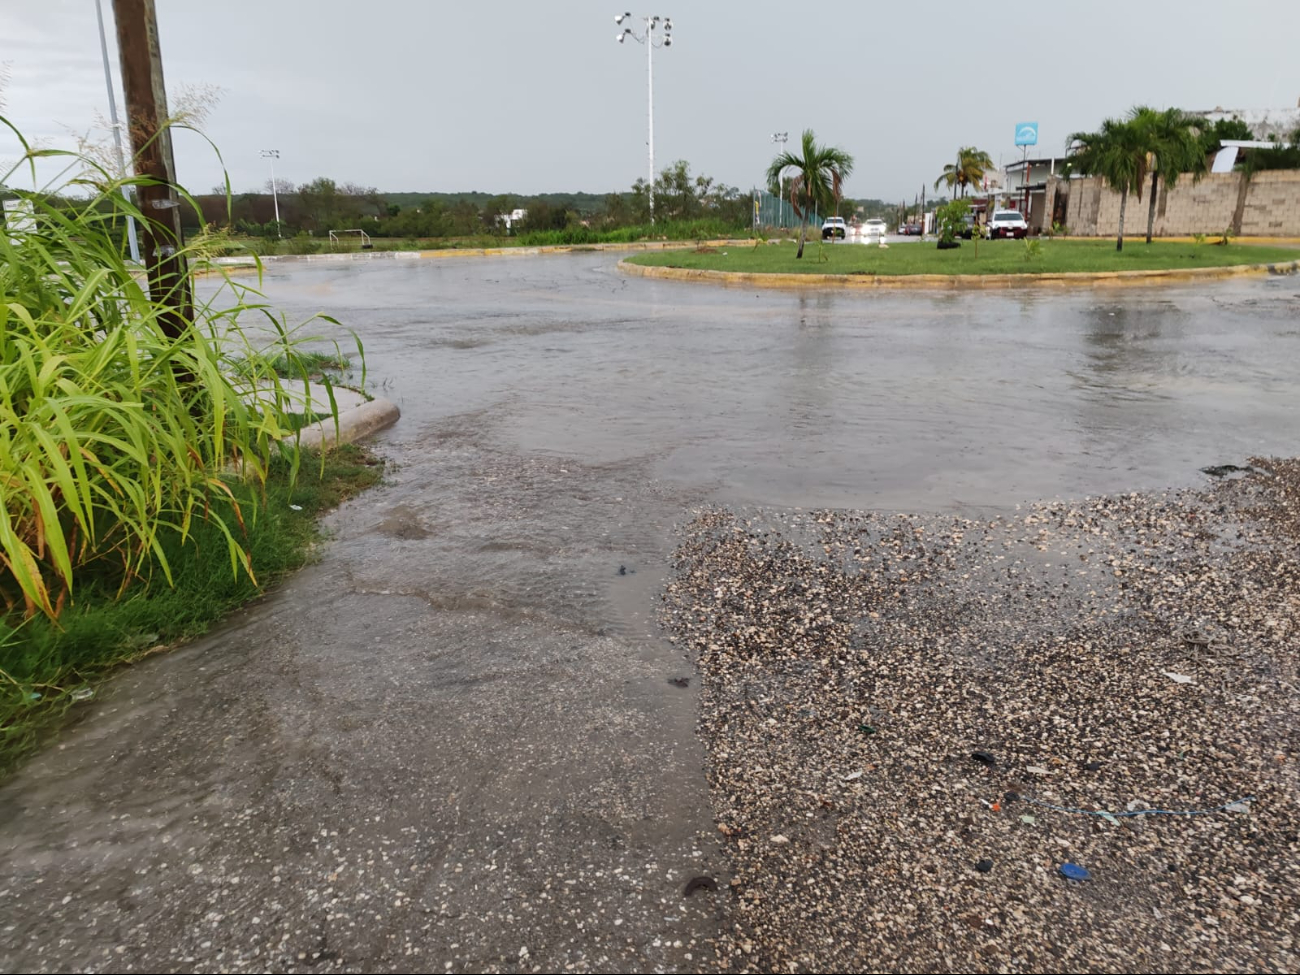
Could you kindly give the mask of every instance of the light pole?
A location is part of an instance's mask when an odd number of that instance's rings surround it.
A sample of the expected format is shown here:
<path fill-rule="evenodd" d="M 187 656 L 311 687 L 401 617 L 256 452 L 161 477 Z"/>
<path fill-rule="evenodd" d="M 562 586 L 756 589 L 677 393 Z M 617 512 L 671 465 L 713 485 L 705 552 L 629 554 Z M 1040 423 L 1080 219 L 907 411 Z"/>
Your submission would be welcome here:
<path fill-rule="evenodd" d="M 100 0 L 96 0 L 96 8 L 101 46 L 101 51 L 106 81 L 111 125 L 115 142 L 117 162 L 120 174 L 125 178 L 126 172 L 121 135 L 116 109 L 116 102 L 109 64 L 101 5 Z M 128 240 L 131 258 L 134 263 L 139 263 L 139 248 L 134 218 L 128 212 L 127 219 Z M 130 197 L 126 186 L 121 187 L 122 196 L 129 201 Z"/>
<path fill-rule="evenodd" d="M 280 151 L 277 149 L 264 150 L 260 152 L 261 157 L 266 158 L 270 160 L 271 173 L 271 180 L 275 218 L 277 226 L 277 237 L 282 237 L 280 218 L 278 207 L 278 188 L 275 175 L 274 165 L 274 161 L 280 157 Z"/>
<path fill-rule="evenodd" d="M 648 173 L 649 179 L 648 192 L 650 224 L 654 224 L 654 126 L 653 103 L 653 51 L 658 47 L 670 47 L 672 43 L 672 25 L 671 18 L 652 15 L 643 18 L 645 25 L 643 34 L 639 35 L 630 27 L 625 27 L 616 37 L 616 41 L 622 44 L 628 36 L 645 45 L 647 52 L 648 121 Z M 629 11 L 615 17 L 616 24 L 621 25 L 633 17 Z M 656 30 L 661 31 L 661 38 L 657 42 L 655 34 Z"/>
<path fill-rule="evenodd" d="M 784 153 L 786 144 L 788 140 L 788 132 L 780 132 L 771 134 L 771 142 L 782 145 L 782 152 Z M 778 181 L 778 225 L 783 227 L 783 189 Z"/>

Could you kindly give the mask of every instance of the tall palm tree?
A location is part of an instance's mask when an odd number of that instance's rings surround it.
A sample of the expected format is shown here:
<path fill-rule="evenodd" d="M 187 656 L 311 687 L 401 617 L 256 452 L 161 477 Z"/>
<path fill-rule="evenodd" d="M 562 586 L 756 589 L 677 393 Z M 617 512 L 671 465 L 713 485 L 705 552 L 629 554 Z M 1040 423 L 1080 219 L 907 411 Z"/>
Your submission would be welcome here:
<path fill-rule="evenodd" d="M 1100 176 L 1121 195 L 1117 243 L 1117 251 L 1122 251 L 1124 222 L 1128 195 L 1132 191 L 1141 199 L 1144 181 L 1149 168 L 1147 138 L 1140 125 L 1131 120 L 1107 119 L 1097 132 L 1076 132 L 1067 139 L 1068 153 L 1065 163 L 1065 171 Z"/>
<path fill-rule="evenodd" d="M 995 166 L 988 153 L 971 146 L 958 149 L 956 162 L 945 165 L 943 172 L 933 185 L 937 191 L 942 184 L 952 188 L 954 197 L 958 194 L 956 187 L 960 187 L 960 195 L 964 197 L 968 187 L 982 182 L 988 170 Z"/>
<path fill-rule="evenodd" d="M 797 258 L 803 257 L 809 215 L 819 207 L 828 212 L 840 200 L 843 180 L 853 172 L 854 158 L 842 149 L 816 144 L 813 130 L 803 131 L 799 154 L 784 151 L 774 159 L 767 171 L 767 181 L 770 193 L 777 194 L 781 192 L 782 179 L 788 177 L 789 198 L 795 213 L 802 221 Z"/>
<path fill-rule="evenodd" d="M 1146 141 L 1151 182 L 1146 243 L 1152 243 L 1159 180 L 1163 179 L 1167 188 L 1175 187 L 1181 173 L 1191 173 L 1195 182 L 1207 171 L 1206 156 L 1202 148 L 1199 127 L 1203 120 L 1190 116 L 1175 108 L 1158 111 L 1142 105 L 1131 110 L 1130 121 L 1141 130 Z"/>

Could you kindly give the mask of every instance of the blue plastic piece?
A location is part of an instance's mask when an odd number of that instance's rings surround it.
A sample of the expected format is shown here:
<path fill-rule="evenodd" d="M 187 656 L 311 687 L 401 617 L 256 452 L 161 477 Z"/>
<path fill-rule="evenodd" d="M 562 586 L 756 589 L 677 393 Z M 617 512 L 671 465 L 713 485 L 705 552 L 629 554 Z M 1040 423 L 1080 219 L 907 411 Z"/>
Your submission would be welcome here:
<path fill-rule="evenodd" d="M 1083 867 L 1072 863 L 1064 863 L 1059 868 L 1060 874 L 1066 879 L 1072 881 L 1087 881 L 1090 877 L 1089 871 Z"/>

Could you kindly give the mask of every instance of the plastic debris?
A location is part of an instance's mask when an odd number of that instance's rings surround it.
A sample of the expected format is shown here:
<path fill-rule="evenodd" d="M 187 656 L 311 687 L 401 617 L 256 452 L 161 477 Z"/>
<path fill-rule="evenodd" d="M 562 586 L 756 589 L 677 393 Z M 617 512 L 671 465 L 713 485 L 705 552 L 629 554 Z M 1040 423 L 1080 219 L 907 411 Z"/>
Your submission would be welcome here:
<path fill-rule="evenodd" d="M 790 842 L 788 838 L 781 834 L 777 834 L 770 837 L 770 842 L 776 845 L 785 845 Z"/>
<path fill-rule="evenodd" d="M 1168 671 L 1162 671 L 1163 675 L 1175 682 L 1181 684 L 1188 684 L 1193 682 L 1193 678 L 1188 676 Z"/>
<path fill-rule="evenodd" d="M 1026 771 L 1032 774 L 1039 775 L 1049 775 L 1050 773 L 1048 769 L 1040 766 L 1026 766 Z"/>
<path fill-rule="evenodd" d="M 993 861 L 990 859 L 982 859 L 975 864 L 975 869 L 981 873 L 987 873 L 991 871 L 994 865 Z"/>
<path fill-rule="evenodd" d="M 848 782 L 856 780 L 862 777 L 864 773 L 862 770 L 858 770 L 843 776 L 842 781 Z"/>
<path fill-rule="evenodd" d="M 94 693 L 94 689 L 87 687 L 81 687 L 73 690 L 69 695 L 72 701 L 77 702 L 87 700 L 93 697 Z"/>
<path fill-rule="evenodd" d="M 991 753 L 984 751 L 974 751 L 971 756 L 973 760 L 982 764 L 991 769 L 996 766 L 996 759 Z"/>
<path fill-rule="evenodd" d="M 1090 879 L 1089 871 L 1085 868 L 1076 864 L 1070 863 L 1063 863 L 1059 868 L 1060 875 L 1070 881 L 1081 882 Z"/>
<path fill-rule="evenodd" d="M 303 509 L 301 505 L 293 504 L 289 504 L 289 508 L 294 511 L 302 511 Z"/>
<path fill-rule="evenodd" d="M 1022 814 L 1019 818 L 1024 823 L 1030 825 L 1036 824 L 1036 817 L 1029 814 Z"/>

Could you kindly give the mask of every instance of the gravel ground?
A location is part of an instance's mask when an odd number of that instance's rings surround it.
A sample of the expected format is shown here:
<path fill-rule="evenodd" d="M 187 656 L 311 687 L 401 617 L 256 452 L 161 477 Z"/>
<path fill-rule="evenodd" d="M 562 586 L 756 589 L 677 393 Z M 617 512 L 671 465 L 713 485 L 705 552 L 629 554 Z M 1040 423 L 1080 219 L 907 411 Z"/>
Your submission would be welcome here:
<path fill-rule="evenodd" d="M 663 609 L 673 637 L 698 658 L 703 684 L 701 729 L 717 823 L 732 862 L 732 924 L 717 946 L 719 967 L 734 971 L 1090 971 L 1109 972 L 1296 971 L 1300 966 L 1300 899 L 1295 891 L 1300 852 L 1300 700 L 1295 647 L 1300 635 L 1300 461 L 1254 461 L 1254 470 L 1194 491 L 1035 505 L 989 520 L 834 511 L 705 511 L 686 530 Z M 1142 815 L 1149 810 L 1216 810 L 1200 815 Z M 1066 864 L 1085 868 L 1086 880 L 1063 877 Z"/>

